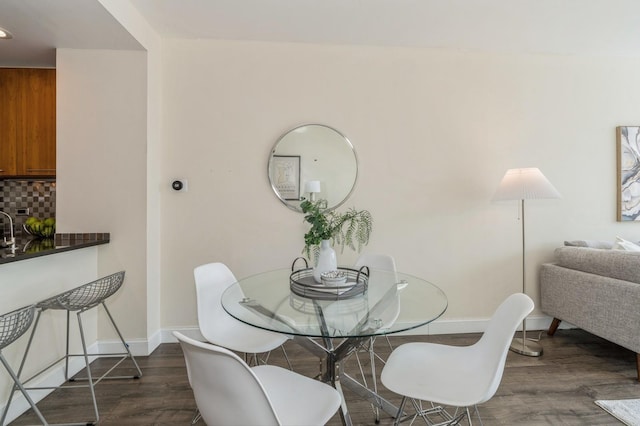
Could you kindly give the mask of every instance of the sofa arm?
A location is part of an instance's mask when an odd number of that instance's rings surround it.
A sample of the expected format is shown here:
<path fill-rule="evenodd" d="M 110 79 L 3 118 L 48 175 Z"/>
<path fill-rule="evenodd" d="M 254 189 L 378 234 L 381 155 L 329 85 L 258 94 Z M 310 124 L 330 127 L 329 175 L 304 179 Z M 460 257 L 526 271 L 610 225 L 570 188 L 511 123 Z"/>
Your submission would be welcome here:
<path fill-rule="evenodd" d="M 540 289 L 541 293 L 540 306 L 543 313 L 570 323 L 602 338 L 609 340 L 637 353 L 640 352 L 640 310 L 640 285 L 621 280 L 601 276 L 565 268 L 555 264 L 542 264 L 540 271 Z"/>

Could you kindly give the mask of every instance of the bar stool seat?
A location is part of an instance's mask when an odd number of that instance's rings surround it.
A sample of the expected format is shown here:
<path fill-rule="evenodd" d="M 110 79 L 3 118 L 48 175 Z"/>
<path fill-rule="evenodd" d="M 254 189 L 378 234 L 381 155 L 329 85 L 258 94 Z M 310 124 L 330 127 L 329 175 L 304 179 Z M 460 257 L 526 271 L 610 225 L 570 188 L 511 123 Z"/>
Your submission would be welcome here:
<path fill-rule="evenodd" d="M 29 305 L 2 315 L 0 317 L 0 361 L 8 372 L 14 383 L 14 391 L 17 387 L 21 392 L 44 426 L 48 424 L 34 402 L 31 398 L 16 374 L 12 369 L 5 358 L 2 354 L 2 350 L 20 337 L 26 332 L 33 322 L 35 309 L 35 305 Z M 0 421 L 0 425 L 3 425 L 9 408 L 9 402 L 4 407 Z"/>
<path fill-rule="evenodd" d="M 95 415 L 95 420 L 75 423 L 64 423 L 69 425 L 76 424 L 80 425 L 95 424 L 99 421 L 99 413 L 94 386 L 104 379 L 137 379 L 142 376 L 142 372 L 117 326 L 104 301 L 120 289 L 124 281 L 125 271 L 121 271 L 80 286 L 39 302 L 35 306 L 38 312 L 36 317 L 34 326 L 18 373 L 18 378 L 22 371 L 42 313 L 47 310 L 66 310 L 66 354 L 39 371 L 22 383 L 27 383 L 64 360 L 65 383 L 55 387 L 34 387 L 25 389 L 53 389 L 79 387 L 89 387 Z M 124 348 L 124 352 L 91 354 L 87 350 L 81 315 L 85 312 L 100 305 L 103 307 Z M 76 312 L 83 353 L 78 354 L 70 353 L 69 337 L 71 312 Z M 93 378 L 89 357 L 93 359 L 104 357 L 120 357 L 101 377 Z M 69 360 L 73 357 L 80 357 L 84 358 L 86 377 L 69 377 Z M 110 375 L 111 372 L 127 359 L 131 360 L 136 373 L 131 375 L 121 376 Z M 87 384 L 68 384 L 79 381 L 87 381 Z M 10 403 L 15 389 L 11 393 L 7 407 Z"/>

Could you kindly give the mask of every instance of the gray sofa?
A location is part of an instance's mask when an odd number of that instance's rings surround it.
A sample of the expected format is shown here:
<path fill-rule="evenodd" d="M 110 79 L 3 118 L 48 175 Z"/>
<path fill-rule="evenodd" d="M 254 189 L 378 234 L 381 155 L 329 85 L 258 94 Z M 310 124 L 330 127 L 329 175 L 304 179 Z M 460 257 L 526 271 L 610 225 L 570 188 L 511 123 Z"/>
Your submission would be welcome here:
<path fill-rule="evenodd" d="M 561 321 L 564 321 L 635 352 L 638 380 L 640 380 L 640 252 L 582 247 L 560 247 L 555 250 L 555 263 L 542 264 L 539 277 L 541 296 L 540 305 L 542 312 L 554 318 L 548 331 L 551 336 L 555 333 Z"/>

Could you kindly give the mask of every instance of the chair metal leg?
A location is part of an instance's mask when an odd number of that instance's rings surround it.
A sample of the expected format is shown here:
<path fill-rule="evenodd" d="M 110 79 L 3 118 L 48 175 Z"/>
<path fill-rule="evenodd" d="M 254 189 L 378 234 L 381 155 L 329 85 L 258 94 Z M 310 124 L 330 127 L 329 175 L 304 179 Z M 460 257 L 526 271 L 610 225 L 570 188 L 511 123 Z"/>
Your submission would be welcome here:
<path fill-rule="evenodd" d="M 262 365 L 267 365 L 270 357 L 271 351 L 268 351 L 264 359 L 260 359 L 257 354 L 251 354 L 253 358 L 253 365 L 260 365 L 262 362 Z M 292 372 L 293 370 L 291 363 L 287 353 L 283 345 L 280 346 L 282 351 L 289 368 Z M 245 362 L 250 365 L 252 365 L 248 357 L 248 354 L 245 354 Z"/>
<path fill-rule="evenodd" d="M 16 376 L 18 378 L 20 377 L 32 342 L 40 317 L 42 311 L 38 310 L 34 324 L 32 328 L 28 342 Z M 17 386 L 12 386 L 9 396 L 4 409 L 3 414 L 0 420 L 0 425 L 3 425 L 15 392 L 17 390 Z"/>
<path fill-rule="evenodd" d="M 120 376 L 111 378 L 131 378 L 138 379 L 142 376 L 142 372 L 138 364 L 130 350 L 129 345 L 125 341 L 111 314 L 103 300 L 102 305 L 109 318 L 111 323 L 115 330 L 122 344 L 126 351 L 127 355 L 126 357 L 130 358 L 134 365 L 136 369 L 138 374 L 133 376 L 126 376 L 124 377 Z"/>
<path fill-rule="evenodd" d="M 64 370 L 65 374 L 65 381 L 69 381 L 69 368 L 70 338 L 70 311 L 66 310 L 66 335 L 65 366 Z M 80 336 L 83 336 L 82 331 Z M 86 349 L 84 352 L 86 353 Z M 78 319 L 79 321 L 79 316 Z"/>
<path fill-rule="evenodd" d="M 456 407 L 455 411 L 451 414 L 443 407 L 435 404 L 431 401 L 431 408 L 422 409 L 422 401 L 411 400 L 416 411 L 414 418 L 418 416 L 422 417 L 427 425 L 432 426 L 459 426 L 466 417 L 470 426 L 474 426 L 471 419 L 471 413 L 469 407 Z M 438 415 L 442 421 L 435 423 L 428 417 L 430 415 Z M 481 425 L 482 422 L 476 405 L 474 407 Z"/>
<path fill-rule="evenodd" d="M 406 403 L 407 397 L 403 396 L 395 418 L 393 424 L 394 426 L 398 426 L 402 417 L 404 411 L 404 407 Z"/>
<path fill-rule="evenodd" d="M 142 372 L 138 364 L 130 350 L 128 345 L 124 339 L 111 314 L 106 305 L 102 302 L 103 307 L 108 316 L 113 327 L 116 332 L 125 351 L 126 352 L 114 353 L 110 353 L 94 354 L 98 357 L 102 357 L 121 356 L 120 360 L 115 363 L 111 368 L 93 382 L 96 384 L 103 380 L 124 379 L 138 379 L 142 376 Z M 122 376 L 110 376 L 109 374 L 123 362 L 127 359 L 130 359 L 135 367 L 137 374 Z M 75 377 L 73 381 L 86 380 L 88 379 L 85 377 Z M 85 312 L 85 310 L 78 312 L 81 313 Z M 73 356 L 72 354 L 67 356 Z"/>
<path fill-rule="evenodd" d="M 95 415 L 96 418 L 94 424 L 99 422 L 99 413 L 94 387 L 94 382 L 92 376 L 91 370 L 85 339 L 84 333 L 82 325 L 81 316 L 82 311 L 77 312 L 77 317 L 83 352 L 89 385 L 90 393 L 92 398 Z M 69 353 L 67 351 L 67 355 L 66 359 L 68 364 Z M 67 344 L 68 347 L 68 341 Z"/>
<path fill-rule="evenodd" d="M 476 415 L 481 426 L 483 426 L 483 423 L 479 412 L 478 407 L 477 405 L 474 406 L 474 410 L 476 414 Z M 471 420 L 468 421 L 471 423 Z M 470 420 L 470 416 L 469 414 L 469 418 Z"/>
<path fill-rule="evenodd" d="M 436 413 L 440 414 L 442 408 L 431 403 L 431 408 L 424 409 L 422 405 L 422 401 L 418 401 L 414 399 L 410 399 L 413 405 L 416 412 L 411 422 L 418 416 L 422 418 L 425 423 L 429 426 L 433 426 L 433 423 L 429 420 L 428 414 Z"/>
<path fill-rule="evenodd" d="M 377 382 L 375 361 L 376 355 L 374 351 L 374 339 L 372 336 L 370 339 L 369 351 L 371 368 L 374 393 L 378 395 L 377 386 Z M 380 414 L 378 406 L 374 405 L 373 407 L 375 416 L 374 420 L 376 424 L 380 424 Z"/>
<path fill-rule="evenodd" d="M 260 361 L 261 361 L 256 353 L 244 353 L 244 361 L 250 366 L 256 366 L 260 365 Z M 268 361 L 268 357 L 269 353 L 267 353 L 267 359 Z M 267 362 L 263 363 L 266 364 L 266 363 Z"/>
<path fill-rule="evenodd" d="M 284 356 L 289 368 L 289 370 L 293 371 L 293 369 L 290 360 L 286 351 L 284 347 L 284 345 L 282 345 L 280 346 L 283 352 Z"/>
<path fill-rule="evenodd" d="M 374 337 L 369 339 L 369 345 L 367 349 L 366 349 L 369 355 L 373 386 L 373 390 L 376 395 L 377 393 L 377 381 L 375 363 L 375 359 L 377 356 L 373 350 Z M 358 351 L 357 349 L 354 353 L 359 370 L 363 385 L 368 388 L 366 376 L 359 357 Z M 374 415 L 374 420 L 377 425 L 380 421 L 379 407 L 375 404 L 371 404 Z"/>
<path fill-rule="evenodd" d="M 194 425 L 199 422 L 200 419 L 202 418 L 200 412 L 198 408 L 197 407 L 191 421 L 191 425 Z"/>
<path fill-rule="evenodd" d="M 45 419 L 42 414 L 21 383 L 17 375 L 15 374 L 2 354 L 0 352 L 0 360 L 11 377 L 15 385 L 14 389 L 17 387 L 22 393 L 36 415 L 43 425 L 48 425 L 48 423 Z M 9 408 L 13 391 L 12 391 L 9 399 L 3 410 L 2 417 L 0 421 L 0 425 L 4 424 Z"/>
<path fill-rule="evenodd" d="M 360 358 L 359 357 L 357 349 L 354 353 L 358 366 L 360 374 L 362 378 L 362 383 L 365 388 L 369 388 L 367 381 L 366 376 L 363 369 Z M 379 411 L 378 407 L 374 404 L 372 402 L 371 406 L 374 414 L 375 422 L 377 425 L 379 422 Z M 375 375 L 373 379 L 374 381 L 375 384 Z M 372 371 L 374 371 L 373 368 L 372 366 Z"/>
<path fill-rule="evenodd" d="M 394 351 L 392 350 L 394 349 L 391 343 L 388 335 L 386 333 L 384 336 L 390 349 L 390 351 Z"/>

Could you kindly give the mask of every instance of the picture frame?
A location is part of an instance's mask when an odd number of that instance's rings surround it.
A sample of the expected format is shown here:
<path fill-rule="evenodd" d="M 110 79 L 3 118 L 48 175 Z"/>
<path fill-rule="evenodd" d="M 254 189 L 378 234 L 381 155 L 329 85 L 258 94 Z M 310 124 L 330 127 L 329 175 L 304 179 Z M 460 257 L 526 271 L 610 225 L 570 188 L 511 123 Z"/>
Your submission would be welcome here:
<path fill-rule="evenodd" d="M 282 199 L 287 200 L 300 200 L 300 171 L 301 157 L 298 155 L 274 155 L 272 161 L 272 173 L 271 180 L 274 188 Z"/>
<path fill-rule="evenodd" d="M 617 153 L 617 221 L 623 222 L 628 221 L 640 221 L 640 126 L 618 126 L 616 129 Z"/>

